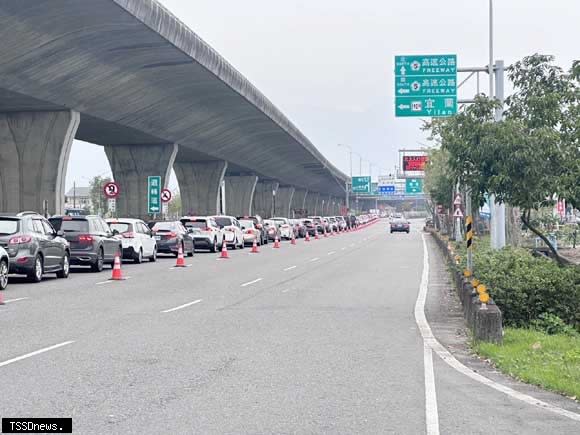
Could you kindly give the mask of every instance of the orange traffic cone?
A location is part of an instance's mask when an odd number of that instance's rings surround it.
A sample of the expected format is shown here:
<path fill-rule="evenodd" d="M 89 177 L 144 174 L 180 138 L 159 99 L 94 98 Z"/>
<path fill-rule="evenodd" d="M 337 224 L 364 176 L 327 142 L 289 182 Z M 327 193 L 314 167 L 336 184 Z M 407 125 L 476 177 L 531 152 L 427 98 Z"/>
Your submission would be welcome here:
<path fill-rule="evenodd" d="M 296 235 L 292 234 L 291 243 L 291 245 L 296 245 L 296 241 L 295 236 Z"/>
<path fill-rule="evenodd" d="M 182 246 L 180 245 L 178 249 L 178 254 L 176 262 L 175 267 L 186 267 L 185 261 L 184 260 L 184 256 Z"/>
<path fill-rule="evenodd" d="M 5 305 L 3 294 L 3 291 L 0 291 L 0 305 Z"/>
<path fill-rule="evenodd" d="M 317 230 L 315 230 L 315 240 L 319 240 L 320 238 Z"/>
<path fill-rule="evenodd" d="M 218 258 L 219 259 L 230 259 L 227 248 L 227 244 L 225 240 L 223 240 L 222 245 L 222 247 L 220 255 Z"/>
<path fill-rule="evenodd" d="M 280 248 L 280 243 L 277 235 L 276 234 L 275 241 L 273 248 Z"/>
<path fill-rule="evenodd" d="M 257 238 L 255 238 L 252 245 L 252 249 L 251 249 L 250 253 L 259 253 L 257 242 Z"/>
<path fill-rule="evenodd" d="M 310 236 L 308 231 L 307 230 L 305 237 L 305 242 L 310 242 Z M 317 234 L 316 232 L 315 234 Z"/>
<path fill-rule="evenodd" d="M 112 276 L 109 280 L 123 280 L 126 278 L 123 278 L 121 268 L 121 262 L 119 253 L 117 253 L 114 259 L 114 263 L 112 272 Z"/>
<path fill-rule="evenodd" d="M 325 228 L 324 231 L 324 237 L 327 238 L 328 236 L 328 234 Z"/>

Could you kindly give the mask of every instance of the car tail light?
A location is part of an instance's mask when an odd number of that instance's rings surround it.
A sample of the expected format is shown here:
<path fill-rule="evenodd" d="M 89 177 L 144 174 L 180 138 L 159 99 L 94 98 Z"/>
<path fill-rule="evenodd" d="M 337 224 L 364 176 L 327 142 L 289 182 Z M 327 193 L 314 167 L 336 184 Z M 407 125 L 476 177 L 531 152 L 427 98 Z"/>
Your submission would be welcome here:
<path fill-rule="evenodd" d="M 10 239 L 9 242 L 10 245 L 24 244 L 29 243 L 32 241 L 32 237 L 30 236 L 18 236 Z"/>
<path fill-rule="evenodd" d="M 262 227 L 262 224 L 256 224 L 256 228 L 258 229 L 262 229 L 263 225 Z"/>
<path fill-rule="evenodd" d="M 173 232 L 169 232 L 171 233 L 168 233 L 167 238 L 172 239 L 177 237 L 177 233 Z"/>
<path fill-rule="evenodd" d="M 79 235 L 78 237 L 78 241 L 84 243 L 92 243 L 94 239 L 93 238 L 91 235 Z"/>
<path fill-rule="evenodd" d="M 212 228 L 211 227 L 207 227 L 203 230 L 206 231 L 212 231 Z"/>
<path fill-rule="evenodd" d="M 289 225 L 288 224 L 284 224 L 280 227 L 285 228 L 289 228 Z"/>
<path fill-rule="evenodd" d="M 122 237 L 125 238 L 133 238 L 135 237 L 135 233 L 133 232 L 124 232 L 123 234 L 122 232 Z"/>
<path fill-rule="evenodd" d="M 248 229 L 247 231 L 246 229 L 246 234 L 252 234 L 252 235 L 254 234 L 254 230 L 250 229 Z"/>
<path fill-rule="evenodd" d="M 234 232 L 234 229 L 232 228 L 225 228 L 225 230 L 230 232 Z"/>

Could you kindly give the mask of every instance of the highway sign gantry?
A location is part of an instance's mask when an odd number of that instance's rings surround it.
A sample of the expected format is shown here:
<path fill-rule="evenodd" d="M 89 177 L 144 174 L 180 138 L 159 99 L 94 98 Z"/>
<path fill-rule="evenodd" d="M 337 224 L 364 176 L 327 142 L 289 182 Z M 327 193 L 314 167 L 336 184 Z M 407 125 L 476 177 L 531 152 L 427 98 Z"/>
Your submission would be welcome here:
<path fill-rule="evenodd" d="M 371 176 L 359 176 L 357 177 L 352 177 L 352 193 L 356 193 L 369 194 L 371 193 Z"/>
<path fill-rule="evenodd" d="M 148 176 L 148 214 L 156 214 L 160 213 L 161 209 L 161 176 Z"/>
<path fill-rule="evenodd" d="M 411 55 L 409 56 L 395 56 L 395 116 L 400 117 L 411 117 L 415 116 L 430 117 L 453 116 L 457 111 L 457 60 L 456 55 Z"/>

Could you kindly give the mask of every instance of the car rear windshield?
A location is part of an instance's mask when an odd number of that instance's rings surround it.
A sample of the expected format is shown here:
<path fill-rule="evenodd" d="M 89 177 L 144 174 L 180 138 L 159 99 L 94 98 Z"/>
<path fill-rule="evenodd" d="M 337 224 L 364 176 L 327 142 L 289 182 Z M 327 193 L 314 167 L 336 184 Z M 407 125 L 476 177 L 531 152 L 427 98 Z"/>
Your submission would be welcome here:
<path fill-rule="evenodd" d="M 109 223 L 110 228 L 114 231 L 115 230 L 120 234 L 129 232 L 133 232 L 133 225 L 129 223 L 117 222 L 113 223 Z"/>
<path fill-rule="evenodd" d="M 218 217 L 216 218 L 215 219 L 216 223 L 221 227 L 228 226 L 232 225 L 232 222 L 230 218 Z"/>
<path fill-rule="evenodd" d="M 19 231 L 19 227 L 20 219 L 0 218 L 0 219 L 0 236 L 5 235 L 9 235 L 17 233 Z"/>
<path fill-rule="evenodd" d="M 207 226 L 207 221 L 202 219 L 197 219 L 199 220 L 191 221 L 182 221 L 183 225 L 188 228 L 194 228 L 205 229 Z"/>
<path fill-rule="evenodd" d="M 48 219 L 55 229 L 57 231 L 61 230 L 65 232 L 89 232 L 89 225 L 87 219 L 70 219 L 70 220 L 59 218 Z"/>
<path fill-rule="evenodd" d="M 156 222 L 152 229 L 154 231 L 173 231 L 177 229 L 177 226 L 175 222 Z"/>

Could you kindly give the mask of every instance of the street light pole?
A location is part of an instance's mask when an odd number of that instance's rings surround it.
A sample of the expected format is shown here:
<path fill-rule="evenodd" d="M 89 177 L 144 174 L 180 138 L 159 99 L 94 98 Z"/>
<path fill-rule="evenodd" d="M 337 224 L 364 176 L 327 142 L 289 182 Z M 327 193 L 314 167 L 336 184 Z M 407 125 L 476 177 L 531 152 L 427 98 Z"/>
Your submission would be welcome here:
<path fill-rule="evenodd" d="M 338 143 L 339 148 L 340 146 L 348 148 L 349 159 L 350 179 L 351 184 L 352 182 L 352 149 L 349 145 L 339 144 Z M 349 185 L 348 181 L 349 180 L 345 181 L 345 192 L 346 206 L 347 210 L 350 209 L 349 192 Z"/>

